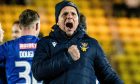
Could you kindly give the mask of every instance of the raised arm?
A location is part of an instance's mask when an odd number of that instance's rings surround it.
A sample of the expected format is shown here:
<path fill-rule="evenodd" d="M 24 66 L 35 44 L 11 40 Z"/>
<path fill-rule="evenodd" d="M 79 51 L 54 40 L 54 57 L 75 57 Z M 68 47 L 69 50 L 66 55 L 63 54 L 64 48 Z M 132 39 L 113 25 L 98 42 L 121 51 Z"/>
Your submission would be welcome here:
<path fill-rule="evenodd" d="M 100 84 L 123 84 L 122 80 L 120 80 L 120 79 L 113 69 L 112 68 L 107 59 L 103 51 L 97 42 L 97 44 L 96 48 L 97 46 L 96 51 L 96 56 L 94 62 L 95 66 L 94 64 L 95 70 L 95 72 L 97 77 L 100 82 Z"/>

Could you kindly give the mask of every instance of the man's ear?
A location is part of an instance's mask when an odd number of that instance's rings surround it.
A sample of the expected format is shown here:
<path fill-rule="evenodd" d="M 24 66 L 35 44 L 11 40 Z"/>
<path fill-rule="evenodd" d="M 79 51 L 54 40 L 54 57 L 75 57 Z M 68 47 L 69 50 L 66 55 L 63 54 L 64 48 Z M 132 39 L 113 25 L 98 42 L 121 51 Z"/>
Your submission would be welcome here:
<path fill-rule="evenodd" d="M 36 23 L 36 31 L 37 31 L 39 27 L 39 23 Z"/>

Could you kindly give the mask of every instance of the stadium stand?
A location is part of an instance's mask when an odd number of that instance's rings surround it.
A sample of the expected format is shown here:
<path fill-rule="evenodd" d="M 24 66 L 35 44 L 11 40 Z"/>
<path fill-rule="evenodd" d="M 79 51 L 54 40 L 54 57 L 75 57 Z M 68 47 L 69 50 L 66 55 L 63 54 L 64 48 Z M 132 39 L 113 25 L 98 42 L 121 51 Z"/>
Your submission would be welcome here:
<path fill-rule="evenodd" d="M 131 18 L 123 17 L 113 18 L 112 16 L 108 17 L 106 15 L 108 11 L 106 11 L 103 5 L 102 0 L 70 0 L 75 2 L 79 7 L 82 13 L 86 16 L 87 20 L 87 32 L 91 37 L 95 38 L 100 42 L 108 57 L 109 58 L 112 65 L 116 70 L 123 80 L 124 80 L 125 84 L 140 84 L 140 67 L 139 69 L 140 63 L 140 18 L 134 18 L 136 17 Z M 32 4 L 30 5 L 23 6 L 19 5 L 0 5 L 0 21 L 2 24 L 5 34 L 4 40 L 7 41 L 11 39 L 11 30 L 12 24 L 16 19 L 17 21 L 18 17 L 22 10 L 27 9 L 25 8 L 30 8 L 38 11 L 41 17 L 41 31 L 44 35 L 48 35 L 51 30 L 52 25 L 55 23 L 54 12 L 54 7 L 57 2 L 59 2 L 59 0 L 41 0 L 43 1 L 37 0 L 33 0 Z M 115 53 L 119 51 L 119 50 L 123 52 L 120 53 Z"/>

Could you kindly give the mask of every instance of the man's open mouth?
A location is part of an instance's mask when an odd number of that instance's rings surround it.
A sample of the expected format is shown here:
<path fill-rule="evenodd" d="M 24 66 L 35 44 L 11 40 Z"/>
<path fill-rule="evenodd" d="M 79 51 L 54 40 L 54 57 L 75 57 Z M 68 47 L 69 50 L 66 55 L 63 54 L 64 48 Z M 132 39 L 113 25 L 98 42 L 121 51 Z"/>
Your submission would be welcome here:
<path fill-rule="evenodd" d="M 66 25 L 66 27 L 71 28 L 69 29 L 73 28 L 73 23 L 67 22 Z"/>

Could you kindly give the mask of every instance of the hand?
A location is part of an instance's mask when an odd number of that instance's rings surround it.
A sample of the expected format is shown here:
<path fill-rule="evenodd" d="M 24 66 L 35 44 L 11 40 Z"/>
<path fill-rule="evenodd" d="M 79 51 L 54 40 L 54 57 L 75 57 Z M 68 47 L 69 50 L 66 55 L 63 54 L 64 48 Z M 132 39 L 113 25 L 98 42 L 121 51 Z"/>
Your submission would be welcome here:
<path fill-rule="evenodd" d="M 69 53 L 74 61 L 78 60 L 80 57 L 80 53 L 77 47 L 77 45 L 73 45 L 69 47 L 68 50 Z"/>

